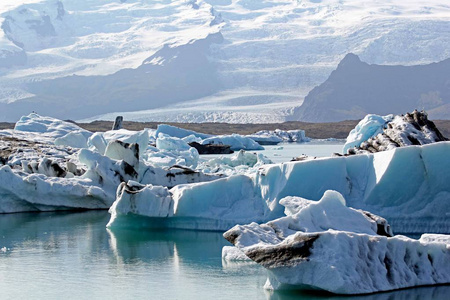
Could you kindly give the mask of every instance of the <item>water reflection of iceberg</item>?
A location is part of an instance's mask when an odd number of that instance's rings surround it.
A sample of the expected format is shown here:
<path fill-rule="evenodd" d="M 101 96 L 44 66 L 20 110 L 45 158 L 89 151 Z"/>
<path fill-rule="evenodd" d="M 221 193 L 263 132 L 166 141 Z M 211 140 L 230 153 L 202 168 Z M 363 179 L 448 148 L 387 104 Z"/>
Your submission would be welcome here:
<path fill-rule="evenodd" d="M 444 285 L 440 286 L 434 286 L 414 288 L 366 295 L 352 296 L 340 296 L 324 293 L 293 291 L 266 291 L 267 300 L 305 300 L 309 299 L 332 300 L 406 300 L 411 300 L 415 299 L 419 300 L 424 299 L 443 300 L 447 300 L 450 294 L 450 285 Z"/>
<path fill-rule="evenodd" d="M 90 251 L 94 252 L 102 250 L 108 247 L 108 237 L 103 225 L 107 223 L 109 216 L 105 211 L 90 211 L 77 213 L 59 212 L 8 214 L 0 216 L 0 228 L 1 246 L 6 247 L 12 250 L 33 247 L 42 247 L 46 249 L 59 249 L 61 245 L 67 244 L 67 247 L 78 247 L 84 243 Z"/>
<path fill-rule="evenodd" d="M 116 255 L 123 263 L 132 262 L 139 260 L 143 262 L 150 262 L 156 260 L 173 258 L 191 264 L 220 264 L 221 251 L 223 246 L 230 244 L 224 240 L 221 233 L 217 232 L 178 230 L 138 231 L 134 230 L 114 229 L 108 229 L 110 239 L 111 247 Z"/>

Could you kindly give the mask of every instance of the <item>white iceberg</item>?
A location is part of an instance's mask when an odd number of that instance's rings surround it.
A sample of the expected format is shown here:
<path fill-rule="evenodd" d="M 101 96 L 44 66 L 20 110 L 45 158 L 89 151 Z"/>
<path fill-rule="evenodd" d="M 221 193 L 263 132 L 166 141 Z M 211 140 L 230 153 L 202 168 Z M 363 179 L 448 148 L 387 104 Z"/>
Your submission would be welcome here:
<path fill-rule="evenodd" d="M 450 251 L 449 236 L 438 235 L 422 237 L 419 241 L 403 236 L 392 236 L 386 231 L 389 227 L 383 218 L 365 212 L 347 208 L 343 196 L 334 191 L 327 191 L 320 201 L 306 204 L 304 199 L 297 213 L 261 225 L 254 223 L 247 225 L 237 225 L 225 233 L 224 237 L 235 245 L 251 259 L 267 268 L 269 274 L 265 289 L 318 289 L 340 294 L 362 294 L 425 285 L 450 283 Z"/>
<path fill-rule="evenodd" d="M 145 184 L 153 184 L 169 187 L 182 183 L 192 183 L 217 179 L 222 175 L 209 175 L 185 167 L 177 166 L 165 169 L 152 166 L 139 159 L 139 144 L 129 144 L 116 140 L 111 140 L 105 147 L 105 155 L 89 149 L 76 149 L 19 139 L 9 136 L 3 136 L 0 140 L 0 146 L 2 150 L 0 162 L 0 213 L 7 213 L 27 211 L 41 211 L 87 209 L 109 209 L 116 197 L 116 191 L 121 182 L 130 181 L 139 181 Z"/>
<path fill-rule="evenodd" d="M 268 158 L 261 153 L 253 153 L 241 150 L 235 153 L 231 156 L 222 156 L 214 158 L 201 162 L 198 167 L 200 169 L 205 173 L 218 174 L 223 174 L 228 176 L 240 174 L 251 173 L 256 172 L 259 167 L 265 164 L 272 164 L 273 162 Z"/>
<path fill-rule="evenodd" d="M 159 124 L 155 133 L 156 138 L 161 133 L 174 137 L 180 138 L 181 139 L 189 136 L 192 135 L 196 137 L 201 139 L 205 139 L 211 137 L 211 135 L 197 132 L 190 130 L 188 130 L 173 126 L 165 124 Z"/>
<path fill-rule="evenodd" d="M 21 170 L 13 169 L 8 165 L 0 167 L 0 206 L 0 212 L 5 213 L 27 211 L 44 211 L 78 209 L 108 209 L 114 201 L 117 187 L 121 181 L 136 179 L 137 174 L 133 168 L 123 161 L 115 161 L 90 150 L 82 149 L 78 156 L 79 161 L 87 167 L 86 172 L 81 176 L 69 178 L 65 177 L 56 177 L 55 169 L 48 158 L 44 158 L 36 167 L 36 174 L 29 174 Z"/>
<path fill-rule="evenodd" d="M 277 129 L 273 131 L 267 130 L 263 130 L 250 135 L 246 135 L 246 137 L 250 138 L 262 145 L 272 145 L 277 144 L 281 142 L 309 142 L 310 138 L 306 137 L 304 130 L 288 130 L 286 131 L 284 130 Z"/>
<path fill-rule="evenodd" d="M 149 133 L 147 129 L 139 131 L 134 131 L 123 129 L 117 130 L 112 130 L 100 133 L 100 132 L 95 133 L 94 135 L 90 137 L 87 143 L 92 149 L 97 151 L 101 154 L 105 154 L 107 144 L 111 141 L 117 140 L 126 143 L 130 144 L 135 143 L 139 145 L 139 152 L 141 157 L 147 148 L 149 141 Z"/>
<path fill-rule="evenodd" d="M 151 146 L 147 147 L 147 151 L 145 154 L 145 161 L 150 164 L 156 167 L 171 167 L 175 165 L 188 167 L 196 169 L 199 159 L 199 152 L 194 148 L 189 146 L 185 140 L 176 137 L 172 137 L 163 133 L 159 133 L 156 142 L 156 148 Z"/>
<path fill-rule="evenodd" d="M 23 116 L 16 122 L 14 130 L 20 131 L 29 132 L 45 133 L 50 135 L 55 138 L 61 137 L 71 132 L 78 131 L 86 131 L 81 128 L 75 124 L 57 119 L 49 117 L 39 115 L 35 113 L 32 113 L 27 116 Z"/>
<path fill-rule="evenodd" d="M 83 148 L 87 147 L 87 140 L 93 133 L 83 129 L 75 124 L 57 119 L 39 115 L 35 113 L 32 113 L 27 116 L 23 116 L 17 121 L 13 130 L 0 130 L 0 136 L 6 136 L 39 143 L 48 143 L 62 146 L 66 146 L 78 148 Z"/>
<path fill-rule="evenodd" d="M 63 136 L 55 139 L 54 142 L 55 145 L 66 146 L 77 148 L 87 148 L 88 146 L 87 142 L 90 137 L 92 136 L 92 132 L 82 131 L 84 130 L 80 130 L 76 131 L 70 132 Z"/>
<path fill-rule="evenodd" d="M 223 135 L 215 136 L 208 138 L 202 140 L 201 144 L 206 145 L 211 144 L 226 145 L 230 145 L 231 150 L 236 151 L 241 150 L 264 150 L 264 148 L 259 144 L 252 139 L 238 134 L 234 134 L 230 135 Z"/>

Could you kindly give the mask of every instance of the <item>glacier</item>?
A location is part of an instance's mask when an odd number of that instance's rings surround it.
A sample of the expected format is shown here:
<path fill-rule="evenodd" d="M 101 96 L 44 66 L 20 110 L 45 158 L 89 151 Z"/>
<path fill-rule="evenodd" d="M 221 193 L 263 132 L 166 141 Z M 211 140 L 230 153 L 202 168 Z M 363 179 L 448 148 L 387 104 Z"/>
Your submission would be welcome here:
<path fill-rule="evenodd" d="M 25 111 L 35 111 L 61 118 L 84 119 L 89 118 L 114 119 L 121 110 L 125 119 L 140 121 L 240 122 L 244 123 L 292 121 L 294 109 L 299 106 L 310 89 L 324 81 L 347 53 L 354 53 L 370 64 L 404 65 L 421 64 L 443 60 L 449 57 L 448 19 L 449 9 L 445 0 L 406 3 L 399 0 L 383 3 L 362 4 L 357 0 L 289 1 L 273 1 L 266 3 L 250 0 L 220 1 L 212 0 L 189 2 L 184 0 L 155 2 L 102 0 L 94 2 L 87 0 L 72 1 L 30 0 L 21 2 L 6 0 L 0 4 L 0 65 L 3 71 L 1 77 L 0 110 L 2 119 L 14 121 Z"/>
<path fill-rule="evenodd" d="M 224 233 L 224 237 L 248 257 L 268 269 L 268 278 L 265 289 L 303 289 L 322 290 L 339 294 L 363 294 L 404 288 L 423 285 L 450 284 L 450 235 L 424 235 L 418 240 L 399 235 L 391 236 L 388 223 L 383 218 L 347 207 L 346 202 L 340 193 L 328 190 L 319 201 L 309 201 L 305 199 L 289 199 L 300 205 L 294 214 L 262 224 L 253 223 L 246 225 L 237 225 Z M 235 250 L 225 249 L 231 259 L 242 259 L 240 253 Z"/>

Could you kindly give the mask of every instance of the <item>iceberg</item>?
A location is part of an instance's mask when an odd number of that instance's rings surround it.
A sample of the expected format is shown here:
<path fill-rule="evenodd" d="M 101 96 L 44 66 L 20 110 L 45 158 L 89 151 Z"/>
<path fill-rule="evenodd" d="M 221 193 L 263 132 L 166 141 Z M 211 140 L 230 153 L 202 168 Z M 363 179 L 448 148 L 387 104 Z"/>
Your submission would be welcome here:
<path fill-rule="evenodd" d="M 374 137 L 379 134 L 383 132 L 383 130 L 388 123 L 393 120 L 394 116 L 393 115 L 381 116 L 373 114 L 368 114 L 357 124 L 355 128 L 351 130 L 346 140 L 346 142 L 343 148 L 343 154 L 347 153 L 349 149 L 360 146 L 362 142 L 366 141 L 370 138 Z"/>
<path fill-rule="evenodd" d="M 259 144 L 252 139 L 238 134 L 234 134 L 230 135 L 223 135 L 215 136 L 208 138 L 202 140 L 201 144 L 206 145 L 212 144 L 225 145 L 230 145 L 230 149 L 234 151 L 245 150 L 264 150 L 264 148 Z"/>
<path fill-rule="evenodd" d="M 261 153 L 252 153 L 241 150 L 235 153 L 231 156 L 222 156 L 205 161 L 200 163 L 199 167 L 204 173 L 219 174 L 223 174 L 229 176 L 239 174 L 252 173 L 256 172 L 259 167 L 266 164 L 272 164 L 273 162 L 268 158 Z"/>
<path fill-rule="evenodd" d="M 107 145 L 110 141 L 118 140 L 119 141 L 130 144 L 135 143 L 139 145 L 139 149 L 141 149 L 140 153 L 141 157 L 146 150 L 149 143 L 149 133 L 147 129 L 139 131 L 132 131 L 124 129 L 117 130 L 112 130 L 104 132 L 98 132 L 92 135 L 87 141 L 88 145 L 91 149 L 103 154 L 105 153 Z"/>
<path fill-rule="evenodd" d="M 149 146 L 145 155 L 146 156 L 145 161 L 156 167 L 170 167 L 175 165 L 179 165 L 191 168 L 196 168 L 199 160 L 199 152 L 194 148 L 189 146 L 185 140 L 176 137 L 172 137 L 163 133 L 159 133 L 156 142 L 156 148 Z"/>
<path fill-rule="evenodd" d="M 402 147 L 378 153 L 353 156 L 324 158 L 279 164 L 261 165 L 252 173 L 231 176 L 227 178 L 195 184 L 178 185 L 170 190 L 174 204 L 173 217 L 181 216 L 193 219 L 208 219 L 207 224 L 191 227 L 208 230 L 225 230 L 236 224 L 255 222 L 265 222 L 284 216 L 284 209 L 279 200 L 289 196 L 295 196 L 318 201 L 326 190 L 336 190 L 344 196 L 349 206 L 384 216 L 399 232 L 410 233 L 420 232 L 443 233 L 450 231 L 450 221 L 448 217 L 450 213 L 450 157 L 450 141 L 421 146 Z M 123 197 L 116 200 L 130 202 L 126 205 L 132 205 L 133 201 L 148 201 L 136 191 L 129 198 Z M 114 226 L 118 215 L 123 222 L 128 217 L 120 211 L 111 210 L 112 216 L 109 226 Z M 172 228 L 185 228 L 186 224 L 179 223 L 175 220 L 167 221 L 168 218 L 159 218 L 163 228 L 169 221 Z M 140 216 L 153 215 L 149 212 L 140 212 Z M 295 210 L 292 205 L 290 210 Z"/>
<path fill-rule="evenodd" d="M 117 198 L 110 210 L 111 218 L 107 226 L 111 228 L 172 228 L 198 230 L 205 230 L 224 231 L 239 223 L 246 223 L 250 221 L 256 221 L 263 222 L 266 208 L 260 198 L 253 194 L 253 187 L 252 180 L 243 174 L 211 181 L 191 184 L 179 184 L 169 190 L 169 197 L 170 205 L 164 205 L 165 211 L 154 211 L 155 207 L 159 209 L 160 205 L 153 205 L 152 202 L 162 202 L 160 194 L 152 188 L 139 187 L 132 182 L 120 186 L 117 192 Z M 236 197 L 246 190 L 246 198 Z M 134 210 L 136 203 L 140 203 L 140 207 L 145 209 Z M 164 202 L 168 201 L 167 194 L 164 194 Z M 154 217 L 163 214 L 167 217 Z M 233 189 L 229 190 L 231 185 Z M 198 189 L 201 185 L 203 188 Z"/>
<path fill-rule="evenodd" d="M 6 213 L 28 211 L 41 211 L 87 209 L 107 209 L 114 203 L 116 187 L 124 180 L 131 180 L 136 178 L 136 173 L 125 161 L 115 161 L 87 149 L 82 149 L 78 154 L 78 160 L 88 169 L 82 176 L 66 176 L 69 172 L 45 157 L 40 162 L 34 161 L 36 166 L 33 171 L 33 162 L 21 165 L 31 170 L 12 169 L 8 164 L 0 167 L 0 203 L 0 213 Z"/>
<path fill-rule="evenodd" d="M 245 136 L 252 139 L 261 145 L 273 145 L 277 144 L 281 142 L 309 142 L 310 138 L 306 137 L 304 130 L 289 130 L 287 131 L 283 130 L 277 129 L 273 131 L 263 130 L 250 135 Z"/>
<path fill-rule="evenodd" d="M 343 153 L 348 154 L 373 153 L 392 149 L 399 147 L 414 145 L 422 145 L 449 140 L 444 137 L 433 122 L 429 120 L 425 111 L 420 112 L 416 110 L 411 113 L 406 113 L 405 115 L 397 116 L 390 115 L 383 117 L 375 115 L 368 115 L 362 120 L 358 124 L 350 133 L 344 146 Z"/>
<path fill-rule="evenodd" d="M 0 139 L 0 188 L 0 213 L 7 213 L 27 211 L 42 211 L 88 209 L 109 209 L 116 197 L 117 187 L 123 182 L 138 181 L 144 184 L 153 184 L 168 187 L 172 187 L 178 184 L 212 180 L 223 177 L 223 175 L 207 174 L 181 166 L 173 166 L 169 168 L 160 168 L 149 165 L 140 157 L 139 143 L 129 144 L 112 138 L 107 144 L 104 135 L 93 135 L 92 141 L 102 140 L 100 144 L 104 146 L 103 154 L 91 149 L 79 149 L 50 143 L 33 141 L 39 136 L 29 132 L 14 131 L 12 135 L 3 135 Z M 129 132 L 128 137 L 137 141 L 145 140 L 145 132 Z M 22 137 L 30 139 L 19 139 L 15 137 L 17 132 L 23 133 Z M 106 134 L 108 139 L 113 135 Z"/>
<path fill-rule="evenodd" d="M 69 133 L 78 131 L 85 132 L 89 131 L 84 130 L 75 124 L 57 119 L 49 117 L 41 116 L 35 113 L 32 113 L 27 116 L 22 116 L 16 124 L 14 130 L 19 131 L 29 132 L 44 133 L 48 134 L 54 138 L 58 138 L 64 136 Z"/>
<path fill-rule="evenodd" d="M 39 115 L 35 113 L 32 113 L 27 116 L 22 116 L 16 124 L 13 130 L 0 130 L 0 136 L 16 138 L 17 139 L 30 141 L 38 143 L 45 143 L 78 148 L 86 148 L 88 139 L 92 134 L 92 132 L 83 129 L 75 124 L 57 119 Z"/>
<path fill-rule="evenodd" d="M 450 236 L 440 235 L 424 235 L 419 241 L 403 236 L 392 236 L 386 220 L 366 212 L 346 207 L 345 199 L 337 191 L 327 191 L 319 201 L 308 201 L 300 198 L 298 211 L 291 215 L 262 224 L 237 225 L 224 233 L 224 237 L 250 258 L 268 270 L 268 278 L 265 289 L 307 289 L 322 290 L 339 294 L 363 294 L 404 288 L 423 285 L 430 285 L 450 283 Z"/>
<path fill-rule="evenodd" d="M 197 132 L 190 130 L 184 129 L 177 127 L 165 124 L 159 124 L 156 131 L 155 136 L 159 136 L 160 133 L 174 137 L 180 138 L 181 139 L 192 135 L 196 137 L 201 139 L 205 139 L 211 137 L 211 135 Z"/>

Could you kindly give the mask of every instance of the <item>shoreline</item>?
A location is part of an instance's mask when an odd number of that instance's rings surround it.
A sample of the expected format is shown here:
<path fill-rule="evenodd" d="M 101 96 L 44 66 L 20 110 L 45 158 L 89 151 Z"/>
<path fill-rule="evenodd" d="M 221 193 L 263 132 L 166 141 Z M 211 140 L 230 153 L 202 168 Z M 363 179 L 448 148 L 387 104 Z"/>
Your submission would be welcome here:
<path fill-rule="evenodd" d="M 281 123 L 247 124 L 223 123 L 186 123 L 164 122 L 143 122 L 123 121 L 123 128 L 137 131 L 145 128 L 156 129 L 158 124 L 167 124 L 181 128 L 214 135 L 229 134 L 235 133 L 245 135 L 254 133 L 261 130 L 273 130 L 277 129 L 286 130 L 295 130 L 300 129 L 305 131 L 306 136 L 315 139 L 324 139 L 328 138 L 345 139 L 349 133 L 357 124 L 360 120 L 346 120 L 346 121 L 323 123 L 312 123 L 296 121 L 292 121 Z M 99 131 L 103 132 L 111 129 L 114 121 L 94 121 L 90 123 L 77 123 L 69 120 L 84 129 L 94 132 Z M 433 120 L 443 135 L 450 138 L 450 120 Z M 0 122 L 0 130 L 14 128 L 15 123 Z"/>

